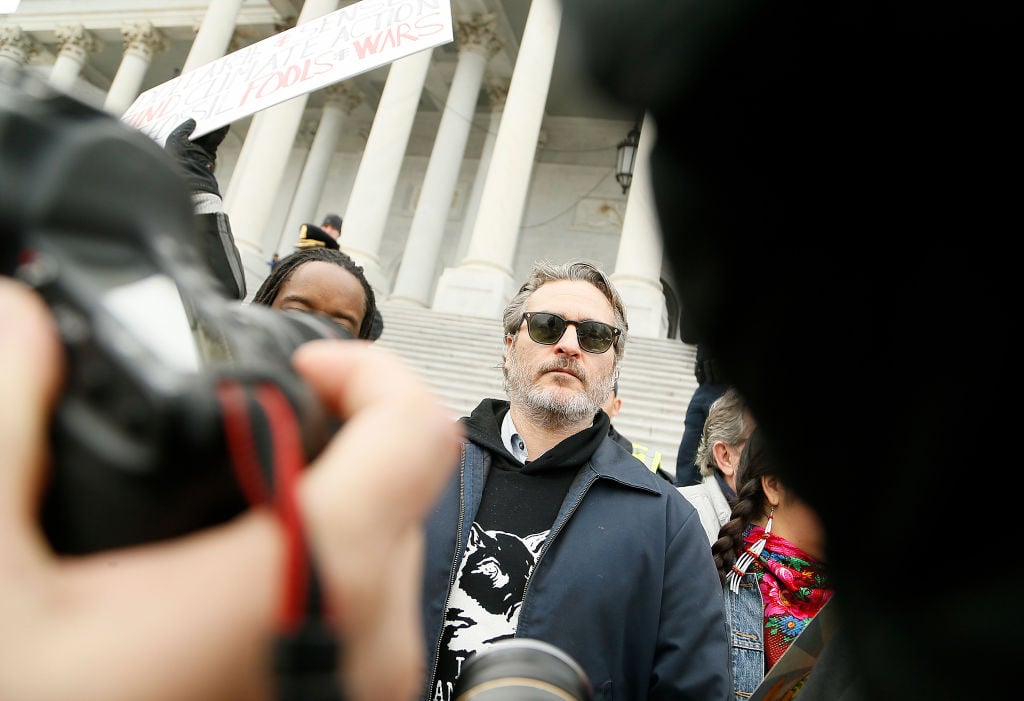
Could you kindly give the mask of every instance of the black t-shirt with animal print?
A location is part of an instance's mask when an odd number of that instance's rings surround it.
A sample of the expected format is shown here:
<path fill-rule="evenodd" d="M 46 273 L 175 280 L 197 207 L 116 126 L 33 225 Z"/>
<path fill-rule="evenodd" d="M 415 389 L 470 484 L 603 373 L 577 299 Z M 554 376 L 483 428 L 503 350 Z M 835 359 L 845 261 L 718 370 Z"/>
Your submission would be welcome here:
<path fill-rule="evenodd" d="M 587 462 L 608 432 L 608 417 L 599 411 L 594 425 L 564 440 L 535 460 L 520 464 L 506 449 L 501 438 L 501 425 L 509 406 L 507 401 L 486 399 L 463 421 L 469 440 L 488 451 L 491 460 L 483 497 L 471 529 L 469 541 L 448 601 L 432 701 L 452 701 L 452 688 L 468 655 L 500 640 L 514 636 L 527 583 L 568 489 L 581 466 Z"/>

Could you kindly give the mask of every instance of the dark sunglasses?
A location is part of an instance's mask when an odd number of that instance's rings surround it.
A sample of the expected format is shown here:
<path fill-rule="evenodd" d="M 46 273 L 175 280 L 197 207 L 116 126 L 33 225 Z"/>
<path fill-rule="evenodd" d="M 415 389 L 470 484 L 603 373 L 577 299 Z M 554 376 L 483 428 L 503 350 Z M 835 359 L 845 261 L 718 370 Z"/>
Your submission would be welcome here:
<path fill-rule="evenodd" d="M 561 339 L 569 325 L 574 325 L 580 347 L 587 352 L 597 354 L 606 352 L 622 332 L 617 328 L 597 320 L 577 321 L 567 320 L 556 314 L 545 312 L 525 312 L 522 316 L 526 322 L 530 338 L 538 344 L 553 345 Z"/>

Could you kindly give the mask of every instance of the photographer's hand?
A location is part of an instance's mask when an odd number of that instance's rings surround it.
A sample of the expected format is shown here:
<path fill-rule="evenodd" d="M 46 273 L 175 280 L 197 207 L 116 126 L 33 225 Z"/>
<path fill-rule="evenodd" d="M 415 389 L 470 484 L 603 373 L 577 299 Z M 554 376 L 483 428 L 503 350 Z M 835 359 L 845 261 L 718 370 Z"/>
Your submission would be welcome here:
<path fill-rule="evenodd" d="M 38 514 L 48 455 L 50 413 L 57 395 L 63 362 L 55 325 L 45 304 L 22 284 L 0 277 L 0 312 L 5 320 L 0 356 L 0 445 L 0 604 L 0 699 L 22 701 L 98 698 L 106 701 L 232 699 L 251 701 L 271 699 L 274 686 L 267 660 L 280 596 L 284 548 L 283 530 L 269 510 L 255 509 L 226 524 L 173 540 L 81 557 L 56 557 L 42 534 Z M 422 682 L 418 605 L 420 520 L 456 461 L 458 428 L 410 369 L 383 351 L 355 341 L 315 342 L 297 351 L 296 366 L 347 423 L 304 476 L 300 488 L 309 536 L 344 636 L 347 701 L 372 701 L 412 698 Z"/>
<path fill-rule="evenodd" d="M 319 393 L 326 407 L 344 419 L 344 427 L 315 463 L 302 488 L 302 504 L 314 551 L 338 615 L 346 657 L 343 670 L 347 698 L 386 701 L 415 698 L 424 685 L 419 601 L 421 582 L 422 544 L 421 522 L 458 460 L 460 428 L 436 397 L 425 388 L 409 367 L 365 341 L 312 341 L 301 346 L 293 356 L 296 369 Z"/>

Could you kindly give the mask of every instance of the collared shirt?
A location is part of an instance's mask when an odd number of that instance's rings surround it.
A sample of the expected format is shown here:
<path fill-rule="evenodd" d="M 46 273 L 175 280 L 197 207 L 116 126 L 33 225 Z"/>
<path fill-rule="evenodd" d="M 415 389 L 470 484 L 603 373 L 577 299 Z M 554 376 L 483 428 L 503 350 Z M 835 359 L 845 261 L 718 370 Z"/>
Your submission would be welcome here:
<path fill-rule="evenodd" d="M 525 464 L 528 458 L 528 452 L 524 442 L 518 433 L 511 418 L 511 411 L 507 411 L 504 417 L 501 428 L 501 436 L 503 444 L 516 459 L 521 463 Z"/>
<path fill-rule="evenodd" d="M 725 498 L 730 504 L 736 500 L 736 494 L 733 488 L 728 483 L 720 470 L 716 469 L 714 475 Z"/>

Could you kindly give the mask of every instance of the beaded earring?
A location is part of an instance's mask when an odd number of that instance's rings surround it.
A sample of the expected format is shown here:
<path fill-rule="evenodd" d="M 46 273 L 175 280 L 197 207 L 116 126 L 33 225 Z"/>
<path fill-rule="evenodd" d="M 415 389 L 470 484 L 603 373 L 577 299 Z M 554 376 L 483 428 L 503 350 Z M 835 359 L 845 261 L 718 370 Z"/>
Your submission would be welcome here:
<path fill-rule="evenodd" d="M 733 594 L 739 592 L 740 581 L 752 563 L 756 560 L 763 550 L 771 532 L 775 507 L 772 505 L 765 528 L 757 541 L 747 547 L 731 568 L 726 577 L 726 582 Z"/>

